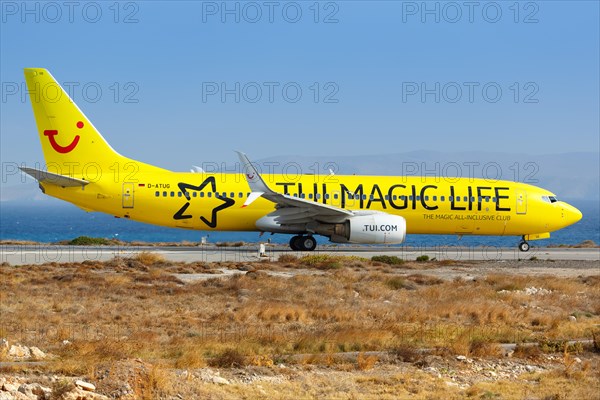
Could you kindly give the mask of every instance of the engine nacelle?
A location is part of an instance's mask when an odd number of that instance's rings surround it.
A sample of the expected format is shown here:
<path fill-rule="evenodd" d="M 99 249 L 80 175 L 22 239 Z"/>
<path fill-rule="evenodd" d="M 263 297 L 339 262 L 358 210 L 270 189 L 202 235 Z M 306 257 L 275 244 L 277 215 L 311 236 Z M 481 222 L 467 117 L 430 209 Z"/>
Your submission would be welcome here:
<path fill-rule="evenodd" d="M 405 241 L 406 233 L 406 221 L 403 217 L 382 213 L 376 213 L 374 214 L 354 216 L 342 224 L 336 224 L 334 228 L 334 232 L 329 239 L 333 242 L 342 243 L 373 244 L 399 244 Z"/>

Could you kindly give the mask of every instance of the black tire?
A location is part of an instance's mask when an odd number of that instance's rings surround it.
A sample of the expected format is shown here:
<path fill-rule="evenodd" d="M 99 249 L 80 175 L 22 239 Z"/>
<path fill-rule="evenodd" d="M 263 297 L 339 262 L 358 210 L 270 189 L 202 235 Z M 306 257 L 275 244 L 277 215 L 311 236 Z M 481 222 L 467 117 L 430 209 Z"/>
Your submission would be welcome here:
<path fill-rule="evenodd" d="M 300 248 L 301 246 L 302 250 L 309 251 L 313 251 L 316 247 L 317 243 L 313 236 L 304 236 L 306 237 L 301 237 L 300 244 Z"/>
<path fill-rule="evenodd" d="M 294 251 L 299 251 L 301 250 L 300 245 L 300 239 L 303 237 L 299 236 L 294 236 L 290 239 L 289 244 L 290 248 Z"/>
<path fill-rule="evenodd" d="M 529 251 L 530 247 L 529 243 L 525 241 L 522 242 L 518 244 L 520 245 L 518 247 L 521 252 L 525 252 Z"/>

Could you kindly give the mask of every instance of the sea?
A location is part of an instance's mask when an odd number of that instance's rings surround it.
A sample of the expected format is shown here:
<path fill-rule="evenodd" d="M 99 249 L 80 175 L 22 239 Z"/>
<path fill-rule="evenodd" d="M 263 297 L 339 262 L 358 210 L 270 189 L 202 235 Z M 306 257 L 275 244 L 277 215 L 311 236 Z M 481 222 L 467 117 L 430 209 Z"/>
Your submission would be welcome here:
<path fill-rule="evenodd" d="M 261 236 L 258 232 L 230 232 L 194 231 L 150 225 L 96 212 L 86 212 L 68 203 L 58 201 L 44 202 L 32 202 L 23 203 L 11 202 L 0 202 L 0 240 L 33 241 L 43 243 L 53 243 L 83 236 L 113 238 L 127 242 L 140 241 L 156 243 L 161 242 L 200 242 L 203 236 L 208 243 L 229 242 L 240 242 L 253 243 L 269 240 L 273 243 L 287 243 L 291 236 L 282 234 L 265 234 Z M 576 224 L 552 233 L 551 238 L 531 243 L 537 246 L 560 245 L 575 245 L 587 240 L 600 244 L 600 201 L 572 200 L 568 202 L 582 211 L 583 219 Z M 512 247 L 518 245 L 519 237 L 481 236 L 464 236 L 460 238 L 455 235 L 407 235 L 404 246 L 426 247 L 431 246 L 481 246 Z M 319 243 L 328 243 L 327 238 L 317 237 Z"/>

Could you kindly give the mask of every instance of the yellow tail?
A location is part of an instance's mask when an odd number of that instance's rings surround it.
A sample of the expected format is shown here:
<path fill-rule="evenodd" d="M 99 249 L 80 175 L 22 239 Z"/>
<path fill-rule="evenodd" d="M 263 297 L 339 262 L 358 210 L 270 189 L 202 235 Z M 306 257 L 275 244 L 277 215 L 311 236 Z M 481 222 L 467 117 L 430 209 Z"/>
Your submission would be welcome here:
<path fill-rule="evenodd" d="M 47 70 L 39 68 L 26 68 L 24 72 L 46 164 L 48 169 L 60 175 L 88 179 L 88 175 L 93 175 L 97 180 L 98 174 L 107 175 L 120 171 L 135 169 L 140 172 L 150 172 L 165 171 L 156 167 L 129 159 L 117 153 L 108 143 Z"/>

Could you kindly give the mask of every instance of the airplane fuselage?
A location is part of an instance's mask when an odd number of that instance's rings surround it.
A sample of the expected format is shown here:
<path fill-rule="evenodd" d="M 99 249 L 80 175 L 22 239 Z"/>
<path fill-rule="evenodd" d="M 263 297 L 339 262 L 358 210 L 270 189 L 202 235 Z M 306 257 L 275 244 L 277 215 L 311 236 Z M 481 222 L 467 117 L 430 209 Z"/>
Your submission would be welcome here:
<path fill-rule="evenodd" d="M 268 184 L 281 193 L 345 209 L 377 211 L 405 217 L 407 234 L 514 235 L 545 234 L 562 228 L 573 222 L 569 218 L 572 206 L 560 201 L 551 201 L 552 193 L 531 185 L 506 181 L 460 178 L 329 175 L 305 175 L 290 177 L 283 175 L 262 175 Z M 122 181 L 111 179 L 101 179 L 84 187 L 64 188 L 45 184 L 45 193 L 69 201 L 87 210 L 99 211 L 142 222 L 165 226 L 198 230 L 257 231 L 256 221 L 273 211 L 274 204 L 264 199 L 259 199 L 247 208 L 241 206 L 250 194 L 243 174 L 169 173 L 137 174 Z M 385 229 L 385 227 L 369 227 L 366 229 Z"/>

